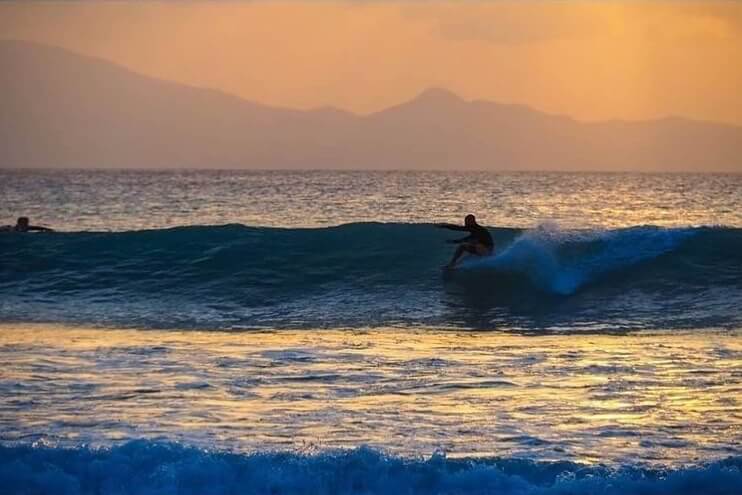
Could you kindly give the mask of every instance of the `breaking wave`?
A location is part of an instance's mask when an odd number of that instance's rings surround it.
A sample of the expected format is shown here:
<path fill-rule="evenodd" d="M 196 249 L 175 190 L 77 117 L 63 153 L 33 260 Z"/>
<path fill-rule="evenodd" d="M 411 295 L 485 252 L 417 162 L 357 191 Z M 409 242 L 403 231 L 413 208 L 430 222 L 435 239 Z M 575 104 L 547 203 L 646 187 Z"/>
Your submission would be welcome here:
<path fill-rule="evenodd" d="M 531 230 L 492 228 L 498 254 L 492 258 L 464 260 L 459 270 L 446 274 L 441 271 L 453 248 L 442 241 L 461 236 L 422 224 L 361 223 L 312 229 L 250 227 L 239 225 L 184 227 L 149 231 L 16 234 L 0 234 L 0 318 L 6 321 L 52 321 L 168 328 L 338 327 L 404 323 L 474 328 L 595 328 L 612 325 L 619 329 L 700 326 L 739 326 L 742 317 L 732 302 L 742 300 L 742 229 L 718 227 L 663 228 L 647 226 L 610 230 L 563 231 L 546 225 Z"/>
<path fill-rule="evenodd" d="M 241 454 L 204 450 L 171 443 L 136 440 L 116 447 L 99 449 L 20 446 L 0 446 L 0 484 L 7 495 L 34 493 L 76 494 L 269 494 L 280 495 L 365 494 L 456 494 L 547 495 L 551 494 L 656 495 L 674 494 L 736 495 L 742 483 L 742 458 L 736 457 L 700 465 L 667 469 L 622 466 L 586 465 L 567 462 L 548 462 L 509 458 L 448 459 L 440 453 L 426 459 L 408 459 L 390 456 L 369 448 L 309 454 L 266 452 Z"/>

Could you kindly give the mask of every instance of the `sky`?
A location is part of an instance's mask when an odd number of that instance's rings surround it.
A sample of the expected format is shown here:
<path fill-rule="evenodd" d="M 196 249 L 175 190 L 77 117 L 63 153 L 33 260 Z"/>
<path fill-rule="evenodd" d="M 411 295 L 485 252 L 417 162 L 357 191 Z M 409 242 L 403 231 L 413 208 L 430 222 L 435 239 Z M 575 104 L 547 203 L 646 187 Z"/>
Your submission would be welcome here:
<path fill-rule="evenodd" d="M 742 1 L 553 1 L 319 1 L 128 2 L 0 2 L 0 39 L 18 39 L 42 42 L 114 61 L 141 73 L 198 86 L 217 88 L 260 103 L 297 108 L 333 106 L 359 113 L 368 113 L 405 101 L 429 87 L 445 87 L 465 98 L 524 104 L 543 111 L 569 115 L 582 120 L 645 119 L 675 115 L 742 125 Z"/>

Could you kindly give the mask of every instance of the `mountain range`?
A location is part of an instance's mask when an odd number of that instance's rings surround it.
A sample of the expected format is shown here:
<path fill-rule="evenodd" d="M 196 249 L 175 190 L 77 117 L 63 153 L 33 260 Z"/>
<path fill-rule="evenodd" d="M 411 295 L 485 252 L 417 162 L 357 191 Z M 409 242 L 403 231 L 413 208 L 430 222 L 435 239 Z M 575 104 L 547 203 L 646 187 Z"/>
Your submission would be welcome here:
<path fill-rule="evenodd" d="M 581 122 L 566 116 L 548 114 L 523 106 L 479 100 L 467 101 L 444 89 L 433 88 L 404 103 L 362 116 L 334 108 L 299 110 L 268 106 L 211 89 L 199 88 L 142 75 L 110 62 L 50 46 L 20 41 L 0 41 L 0 167 L 99 168 L 163 168 L 176 167 L 268 169 L 274 168 L 393 169 L 576 170 L 703 171 L 742 172 L 742 127 L 675 117 L 642 121 Z"/>

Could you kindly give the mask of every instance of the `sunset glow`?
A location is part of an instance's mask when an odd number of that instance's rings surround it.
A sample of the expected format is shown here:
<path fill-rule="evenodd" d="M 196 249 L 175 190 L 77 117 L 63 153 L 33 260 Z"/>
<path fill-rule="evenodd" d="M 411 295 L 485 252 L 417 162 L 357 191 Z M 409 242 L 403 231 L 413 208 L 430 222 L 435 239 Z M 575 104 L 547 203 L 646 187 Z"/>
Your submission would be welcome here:
<path fill-rule="evenodd" d="M 150 493 L 258 495 L 740 495 L 742 471 L 742 0 L 484 0 L 0 1 L 0 490 L 2 494 L 139 495 Z"/>
<path fill-rule="evenodd" d="M 676 2 L 630 1 L 369 2 L 343 1 L 339 2 L 280 1 L 274 2 L 79 2 L 32 3 L 7 1 L 0 4 L 0 37 L 38 41 L 120 63 L 142 73 L 199 86 L 212 87 L 258 102 L 297 108 L 334 106 L 360 113 L 372 112 L 406 100 L 430 86 L 446 87 L 465 98 L 524 103 L 543 111 L 570 115 L 580 119 L 644 119 L 670 115 L 742 124 L 742 62 L 742 4 L 731 1 L 688 1 Z"/>

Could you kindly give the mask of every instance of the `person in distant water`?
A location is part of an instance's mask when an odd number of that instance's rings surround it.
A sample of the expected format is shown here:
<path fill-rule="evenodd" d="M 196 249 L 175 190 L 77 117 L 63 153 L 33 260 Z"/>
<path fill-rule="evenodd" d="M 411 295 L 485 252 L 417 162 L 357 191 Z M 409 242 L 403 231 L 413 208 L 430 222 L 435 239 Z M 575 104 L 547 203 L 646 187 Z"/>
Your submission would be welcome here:
<path fill-rule="evenodd" d="M 41 226 L 30 225 L 29 218 L 27 217 L 19 217 L 15 226 L 0 227 L 0 231 L 21 232 L 37 231 L 52 232 L 53 229 Z"/>
<path fill-rule="evenodd" d="M 445 268 L 449 269 L 454 267 L 461 256 L 465 253 L 469 253 L 476 256 L 488 256 L 492 254 L 494 245 L 491 235 L 486 228 L 478 224 L 474 215 L 470 214 L 464 218 L 464 226 L 443 223 L 437 225 L 437 227 L 452 230 L 469 232 L 468 236 L 461 239 L 446 241 L 449 243 L 459 244 L 450 262 Z"/>

